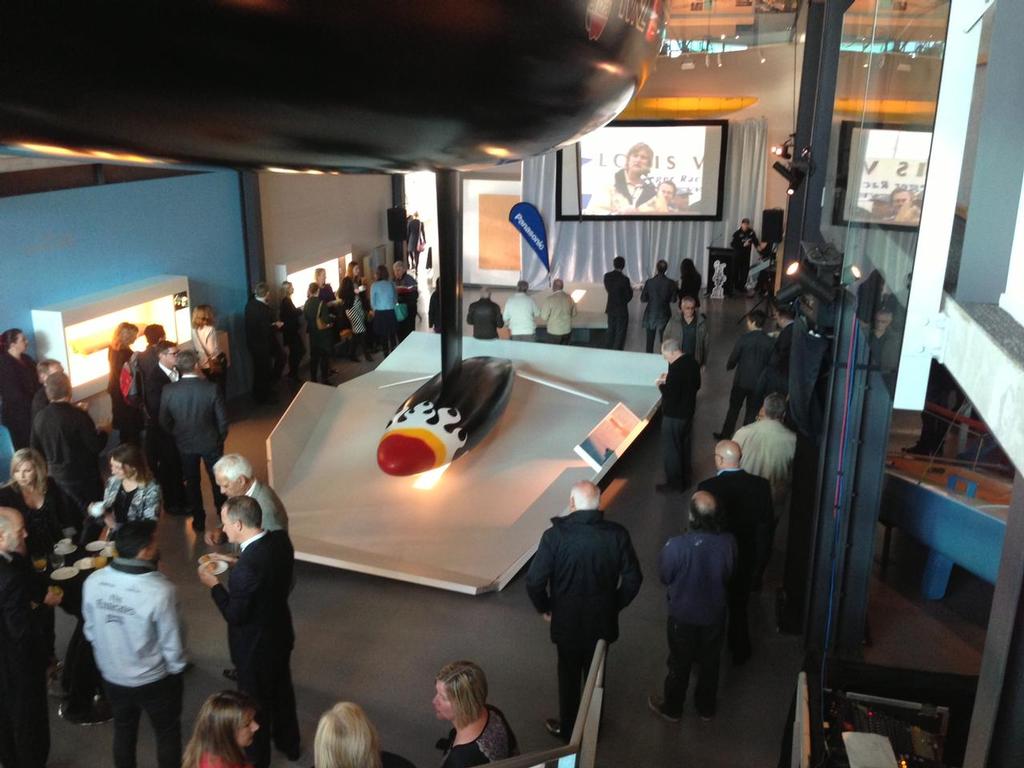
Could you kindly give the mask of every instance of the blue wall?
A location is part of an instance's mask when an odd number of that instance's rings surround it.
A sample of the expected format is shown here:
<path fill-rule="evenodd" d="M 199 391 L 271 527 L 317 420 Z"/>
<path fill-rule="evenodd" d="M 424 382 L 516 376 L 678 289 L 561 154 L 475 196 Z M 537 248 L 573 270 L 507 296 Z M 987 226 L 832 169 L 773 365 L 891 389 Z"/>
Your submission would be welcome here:
<path fill-rule="evenodd" d="M 32 337 L 31 310 L 161 274 L 187 275 L 193 304 L 210 303 L 217 313 L 217 326 L 230 332 L 232 359 L 228 395 L 237 395 L 249 390 L 249 363 L 243 336 L 243 309 L 248 297 L 238 175 L 226 171 L 141 182 L 116 184 L 0 199 L 0 327 L 21 327 Z"/>

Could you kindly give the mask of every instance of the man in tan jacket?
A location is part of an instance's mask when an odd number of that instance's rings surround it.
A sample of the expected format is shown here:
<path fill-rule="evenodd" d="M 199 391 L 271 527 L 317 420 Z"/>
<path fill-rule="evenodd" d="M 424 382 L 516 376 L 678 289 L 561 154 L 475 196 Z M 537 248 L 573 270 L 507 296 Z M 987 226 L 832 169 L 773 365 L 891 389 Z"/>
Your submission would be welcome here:
<path fill-rule="evenodd" d="M 576 312 L 576 307 L 571 297 L 564 292 L 564 282 L 560 279 L 555 279 L 552 284 L 553 293 L 546 298 L 542 306 L 540 316 L 542 320 L 546 325 L 546 331 L 549 342 L 561 345 L 569 345 L 572 329 L 572 319 Z"/>

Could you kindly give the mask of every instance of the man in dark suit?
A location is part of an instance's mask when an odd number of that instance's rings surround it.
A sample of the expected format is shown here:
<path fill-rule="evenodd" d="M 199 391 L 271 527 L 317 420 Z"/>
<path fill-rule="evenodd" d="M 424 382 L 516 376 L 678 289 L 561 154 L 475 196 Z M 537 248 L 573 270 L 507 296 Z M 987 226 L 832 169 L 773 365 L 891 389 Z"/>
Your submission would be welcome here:
<path fill-rule="evenodd" d="M 592 483 L 583 480 L 572 487 L 569 506 L 571 515 L 552 518 L 552 526 L 543 535 L 527 575 L 527 591 L 536 609 L 550 624 L 550 638 L 556 645 L 558 658 L 559 720 L 546 720 L 546 729 L 553 735 L 567 741 L 572 733 L 583 688 L 597 642 L 601 638 L 611 644 L 618 636 L 618 614 L 635 598 L 641 586 L 642 574 L 628 531 L 619 524 L 605 520 L 599 508 L 600 490 Z"/>
<path fill-rule="evenodd" d="M 646 333 L 646 350 L 649 354 L 654 351 L 655 338 L 658 337 L 660 341 L 664 341 L 664 331 L 671 318 L 671 304 L 676 297 L 677 289 L 676 283 L 667 276 L 668 263 L 664 260 L 659 260 L 656 264 L 656 274 L 645 282 L 640 295 L 641 302 L 646 304 L 643 316 L 643 323 Z"/>
<path fill-rule="evenodd" d="M 212 488 L 216 508 L 220 508 L 224 498 L 216 484 L 213 467 L 222 456 L 228 431 L 228 424 L 224 402 L 216 384 L 205 379 L 198 368 L 198 354 L 192 350 L 181 350 L 177 356 L 177 367 L 181 379 L 162 388 L 159 409 L 159 426 L 174 439 L 181 462 L 187 499 L 193 516 L 192 525 L 195 532 L 205 532 L 206 518 L 202 497 L 200 463 L 204 464 Z"/>
<path fill-rule="evenodd" d="M 36 366 L 40 387 L 36 392 L 33 397 L 31 408 L 31 416 L 33 424 L 36 416 L 50 403 L 46 394 L 45 385 L 46 379 L 53 373 L 65 373 L 62 364 L 58 361 L 50 359 L 45 359 L 38 362 Z"/>
<path fill-rule="evenodd" d="M 668 364 L 668 371 L 659 378 L 657 382 L 661 392 L 662 415 L 661 436 L 665 478 L 665 483 L 655 487 L 658 492 L 680 492 L 689 487 L 691 480 L 691 433 L 697 393 L 701 385 L 700 369 L 694 357 L 683 353 L 678 339 L 669 339 L 662 343 L 661 353 Z"/>
<path fill-rule="evenodd" d="M 247 347 L 252 358 L 253 366 L 253 378 L 252 393 L 255 400 L 259 403 L 270 402 L 273 385 L 281 375 L 284 362 L 277 334 L 283 323 L 278 320 L 268 302 L 270 290 L 267 283 L 261 282 L 255 286 L 254 293 L 245 307 L 244 315 Z"/>
<path fill-rule="evenodd" d="M 775 342 L 764 330 L 766 314 L 759 310 L 754 310 L 746 317 L 747 332 L 737 340 L 727 362 L 727 370 L 736 370 L 731 388 L 727 413 L 721 432 L 713 433 L 716 440 L 728 439 L 733 435 L 740 409 L 746 402 L 743 425 L 753 422 L 760 407 L 758 393 L 762 384 L 762 377 L 768 365 Z"/>
<path fill-rule="evenodd" d="M 84 515 L 88 504 L 102 498 L 103 486 L 99 469 L 99 455 L 107 440 L 107 434 L 99 430 L 87 412 L 70 402 L 72 390 L 69 378 L 63 373 L 53 373 L 47 378 L 45 387 L 50 404 L 35 417 L 30 445 L 42 453 L 48 464 L 50 474 L 68 501 L 80 515 Z"/>
<path fill-rule="evenodd" d="M 625 258 L 618 256 L 613 259 L 613 270 L 604 274 L 604 284 L 607 294 L 606 312 L 608 325 L 606 345 L 607 349 L 623 350 L 628 326 L 628 304 L 633 297 L 633 290 L 628 277 L 624 274 Z"/>
<path fill-rule="evenodd" d="M 178 347 L 170 341 L 161 340 L 153 344 L 154 360 L 152 364 L 140 362 L 139 369 L 143 378 L 144 410 L 146 418 L 145 445 L 148 462 L 160 485 L 165 506 L 173 515 L 188 512 L 181 463 L 174 437 L 161 427 L 159 421 L 161 399 L 164 387 L 180 379 L 177 367 Z"/>
<path fill-rule="evenodd" d="M 299 759 L 301 750 L 294 692 L 290 672 L 290 657 L 294 644 L 294 634 L 288 599 L 292 584 L 294 552 L 286 531 L 263 531 L 261 506 L 252 498 L 243 495 L 230 498 L 221 509 L 223 528 L 229 542 L 241 546 L 238 558 L 222 555 L 215 556 L 233 564 L 226 589 L 208 567 L 199 567 L 199 578 L 211 591 L 211 596 L 227 623 L 231 658 L 237 669 L 238 689 L 254 697 L 261 707 L 257 717 L 260 728 L 246 754 L 256 768 L 267 768 L 270 762 L 270 741 L 292 761 Z"/>
<path fill-rule="evenodd" d="M 501 307 L 491 299 L 491 290 L 483 287 L 480 299 L 470 304 L 468 309 L 466 323 L 473 327 L 473 335 L 475 339 L 490 340 L 498 339 L 498 329 L 504 327 Z"/>
<path fill-rule="evenodd" d="M 770 554 L 772 525 L 774 520 L 771 487 L 768 480 L 748 473 L 740 467 L 742 455 L 739 444 L 729 440 L 717 443 L 715 450 L 716 476 L 702 481 L 697 488 L 712 494 L 725 512 L 726 528 L 735 537 L 737 545 L 736 565 L 729 588 L 729 612 L 728 643 L 735 665 L 743 664 L 751 654 L 748 620 L 748 603 L 756 575 L 762 572 Z"/>
<path fill-rule="evenodd" d="M 0 765 L 16 768 L 42 768 L 46 763 L 50 746 L 46 676 L 49 644 L 44 640 L 44 621 L 38 605 L 55 606 L 61 602 L 60 594 L 47 588 L 45 579 L 39 579 L 29 564 L 25 545 L 27 534 L 21 514 L 15 509 L 0 507 Z"/>

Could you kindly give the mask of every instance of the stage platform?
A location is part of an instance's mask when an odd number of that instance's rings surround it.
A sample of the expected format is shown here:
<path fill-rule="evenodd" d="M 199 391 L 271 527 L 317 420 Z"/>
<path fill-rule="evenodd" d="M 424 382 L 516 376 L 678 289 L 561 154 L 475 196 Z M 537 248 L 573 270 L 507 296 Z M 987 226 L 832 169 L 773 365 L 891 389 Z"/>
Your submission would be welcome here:
<path fill-rule="evenodd" d="M 565 513 L 570 486 L 578 480 L 600 478 L 614 463 L 614 457 L 597 473 L 577 457 L 573 449 L 619 401 L 642 419 L 625 444 L 636 439 L 657 407 L 661 396 L 654 382 L 667 366 L 659 355 L 507 341 L 464 340 L 463 358 L 486 355 L 511 359 L 519 372 L 571 387 L 606 401 L 607 405 L 517 376 L 506 412 L 482 443 L 452 463 L 433 488 L 416 488 L 418 477 L 388 477 L 376 465 L 376 444 L 396 407 L 423 382 L 397 383 L 438 373 L 440 366 L 440 336 L 414 332 L 374 371 L 337 387 L 305 383 L 267 440 L 269 480 L 286 505 L 297 559 L 474 595 L 503 588 L 531 556 L 551 517 Z"/>

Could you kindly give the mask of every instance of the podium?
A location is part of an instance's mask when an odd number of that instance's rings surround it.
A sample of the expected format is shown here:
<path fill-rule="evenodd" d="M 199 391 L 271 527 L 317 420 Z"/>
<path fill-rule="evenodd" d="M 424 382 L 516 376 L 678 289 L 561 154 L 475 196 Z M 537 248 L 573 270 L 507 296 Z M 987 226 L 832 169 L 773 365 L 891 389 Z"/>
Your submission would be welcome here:
<path fill-rule="evenodd" d="M 733 293 L 734 287 L 731 283 L 733 276 L 732 266 L 735 255 L 733 249 L 711 246 L 707 246 L 708 253 L 706 295 L 710 295 L 713 288 L 712 280 L 714 273 L 714 265 L 715 261 L 722 261 L 725 265 L 725 274 L 728 279 L 724 286 L 726 294 Z"/>

